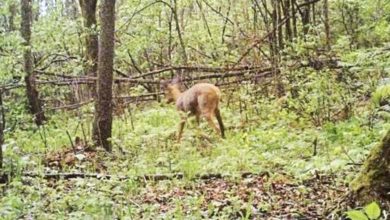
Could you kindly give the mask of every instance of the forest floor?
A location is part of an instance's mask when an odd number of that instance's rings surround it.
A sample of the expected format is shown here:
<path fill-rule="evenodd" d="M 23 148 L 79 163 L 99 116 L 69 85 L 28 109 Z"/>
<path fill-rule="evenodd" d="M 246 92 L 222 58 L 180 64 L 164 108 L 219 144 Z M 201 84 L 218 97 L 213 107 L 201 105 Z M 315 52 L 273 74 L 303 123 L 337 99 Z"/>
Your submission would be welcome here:
<path fill-rule="evenodd" d="M 114 123 L 113 152 L 109 154 L 99 149 L 92 149 L 83 137 L 89 137 L 91 115 L 88 108 L 78 112 L 53 115 L 43 129 L 23 128 L 7 135 L 5 147 L 6 164 L 14 164 L 9 168 L 15 175 L 7 185 L 2 185 L 3 195 L 0 199 L 0 215 L 8 219 L 22 218 L 52 219 L 57 218 L 78 219 L 82 218 L 157 219 L 198 219 L 202 218 L 227 219 L 318 219 L 331 218 L 327 213 L 332 210 L 343 212 L 338 205 L 348 190 L 348 183 L 356 174 L 370 147 L 377 143 L 389 125 L 380 120 L 371 125 L 367 124 L 369 115 L 364 110 L 347 120 L 327 123 L 320 127 L 312 126 L 310 121 L 282 109 L 273 101 L 259 103 L 240 113 L 239 106 L 222 107 L 222 115 L 228 131 L 226 139 L 218 138 L 204 122 L 198 129 L 191 120 L 185 130 L 182 143 L 176 143 L 174 136 L 179 116 L 173 106 L 155 103 L 142 108 L 135 108 L 117 117 Z"/>

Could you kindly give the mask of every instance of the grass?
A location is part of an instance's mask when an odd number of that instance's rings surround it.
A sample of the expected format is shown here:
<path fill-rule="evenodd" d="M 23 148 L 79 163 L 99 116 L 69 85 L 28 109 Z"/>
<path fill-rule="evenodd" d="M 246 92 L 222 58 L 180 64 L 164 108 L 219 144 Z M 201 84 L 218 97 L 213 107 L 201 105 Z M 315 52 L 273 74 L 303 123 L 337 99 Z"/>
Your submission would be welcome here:
<path fill-rule="evenodd" d="M 188 123 L 185 129 L 182 143 L 176 143 L 174 137 L 179 117 L 173 106 L 155 103 L 142 107 L 131 106 L 131 116 L 128 112 L 115 118 L 113 133 L 114 152 L 110 155 L 100 152 L 96 161 L 105 167 L 104 172 L 113 175 L 129 175 L 184 173 L 186 178 L 182 180 L 165 181 L 156 184 L 152 183 L 145 185 L 131 179 L 125 181 L 84 179 L 62 180 L 52 183 L 42 179 L 30 179 L 22 181 L 17 177 L 7 186 L 2 186 L 7 189 L 0 200 L 0 216 L 7 216 L 6 219 L 34 216 L 40 218 L 102 218 L 110 216 L 140 216 L 141 209 L 143 217 L 163 217 L 153 205 L 148 203 L 133 203 L 132 199 L 140 193 L 148 193 L 148 187 L 185 187 L 194 183 L 189 179 L 198 174 L 217 173 L 230 175 L 234 177 L 243 172 L 260 173 L 266 171 L 276 178 L 282 173 L 292 177 L 291 181 L 298 182 L 312 176 L 314 172 L 333 174 L 343 173 L 348 175 L 339 176 L 339 181 L 348 182 L 358 168 L 353 165 L 362 161 L 370 148 L 379 141 L 383 132 L 390 126 L 380 121 L 372 127 L 367 125 L 368 116 L 365 111 L 345 121 L 325 124 L 322 128 L 315 127 L 307 120 L 280 108 L 276 102 L 261 100 L 248 110 L 240 111 L 238 106 L 222 106 L 222 116 L 228 129 L 226 139 L 219 138 L 203 121 L 199 129 L 193 122 Z M 5 154 L 6 170 L 29 170 L 37 172 L 48 171 L 43 162 L 45 153 L 70 147 L 70 142 L 66 130 L 72 137 L 89 135 L 87 131 L 92 118 L 87 107 L 82 114 L 66 113 L 53 115 L 44 130 L 18 129 L 6 135 Z M 173 201 L 177 204 L 175 210 L 170 210 L 164 215 L 171 216 L 188 216 L 183 209 L 183 204 L 195 207 L 191 215 L 200 217 L 200 209 L 198 204 L 202 204 L 202 196 L 188 197 L 185 201 L 178 199 Z M 96 163 L 86 163 L 79 166 L 63 167 L 63 171 L 96 172 Z M 313 156 L 315 144 L 317 153 Z M 231 209 L 238 209 L 233 203 Z"/>

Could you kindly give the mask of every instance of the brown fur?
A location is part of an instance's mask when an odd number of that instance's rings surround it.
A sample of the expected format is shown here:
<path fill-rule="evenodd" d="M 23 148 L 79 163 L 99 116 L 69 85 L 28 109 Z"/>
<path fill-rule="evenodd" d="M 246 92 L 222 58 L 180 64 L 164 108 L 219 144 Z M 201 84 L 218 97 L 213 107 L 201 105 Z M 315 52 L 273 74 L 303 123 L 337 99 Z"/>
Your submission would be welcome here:
<path fill-rule="evenodd" d="M 178 110 L 184 113 L 188 113 L 195 116 L 198 123 L 201 116 L 205 118 L 208 122 L 211 127 L 224 138 L 224 127 L 220 113 L 219 108 L 219 102 L 221 94 L 220 90 L 215 86 L 211 84 L 207 83 L 199 83 L 195 85 L 189 89 L 183 92 L 180 91 L 180 85 L 176 83 L 174 84 L 170 84 L 166 86 L 166 93 L 165 93 L 168 103 L 175 102 Z M 187 114 L 181 114 L 181 121 L 179 126 L 178 141 L 180 141 L 186 120 L 187 118 Z M 218 128 L 213 121 L 213 117 L 216 117 L 219 125 Z"/>

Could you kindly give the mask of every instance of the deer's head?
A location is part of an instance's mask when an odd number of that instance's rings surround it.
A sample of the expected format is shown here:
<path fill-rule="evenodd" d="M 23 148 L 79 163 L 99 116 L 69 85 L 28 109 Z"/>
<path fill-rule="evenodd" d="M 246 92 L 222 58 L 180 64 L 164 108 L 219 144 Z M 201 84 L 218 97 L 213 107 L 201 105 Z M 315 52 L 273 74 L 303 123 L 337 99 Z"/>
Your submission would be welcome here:
<path fill-rule="evenodd" d="M 180 87 L 180 79 L 177 77 L 174 78 L 174 79 L 162 82 L 160 87 L 164 90 L 166 101 L 167 99 L 167 103 L 171 103 L 177 100 L 178 96 L 181 94 Z"/>

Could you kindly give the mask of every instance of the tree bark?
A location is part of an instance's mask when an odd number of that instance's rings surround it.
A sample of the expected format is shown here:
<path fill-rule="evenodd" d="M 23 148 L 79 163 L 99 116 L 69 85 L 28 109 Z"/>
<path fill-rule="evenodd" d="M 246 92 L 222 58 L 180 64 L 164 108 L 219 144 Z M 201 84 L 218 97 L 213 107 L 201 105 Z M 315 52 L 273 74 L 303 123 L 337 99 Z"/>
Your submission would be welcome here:
<path fill-rule="evenodd" d="M 7 26 L 9 26 L 9 30 L 10 32 L 16 30 L 15 25 L 15 19 L 17 11 L 17 7 L 15 3 L 10 3 L 9 8 L 9 14 L 10 12 L 9 18 L 9 22 L 8 20 L 9 25 Z"/>
<path fill-rule="evenodd" d="M 313 3 L 311 4 L 312 14 L 312 23 L 315 27 L 316 23 L 316 14 L 315 3 Z"/>
<path fill-rule="evenodd" d="M 177 0 L 173 0 L 173 6 L 171 6 L 172 8 L 173 17 L 175 21 L 176 29 L 178 36 L 179 41 L 181 48 L 181 54 L 184 64 L 187 64 L 188 62 L 188 58 L 187 56 L 185 44 L 182 35 L 179 21 L 178 14 Z"/>
<path fill-rule="evenodd" d="M 276 1 L 277 13 L 276 12 L 277 16 L 278 36 L 278 46 L 279 54 L 282 49 L 283 51 L 284 46 L 283 37 L 283 27 L 282 25 L 278 25 L 282 22 L 282 2 L 278 1 Z"/>
<path fill-rule="evenodd" d="M 374 201 L 390 201 L 390 158 L 390 129 L 386 135 L 383 139 L 381 143 L 374 147 L 371 151 L 363 165 L 363 167 L 361 171 L 356 178 L 352 181 L 350 185 L 355 199 L 363 203 Z"/>
<path fill-rule="evenodd" d="M 4 110 L 3 106 L 2 95 L 3 91 L 0 90 L 0 169 L 4 168 L 3 167 L 3 153 L 2 146 L 4 143 L 4 137 L 5 119 Z"/>
<path fill-rule="evenodd" d="M 302 21 L 303 31 L 304 35 L 308 34 L 310 21 L 310 4 L 306 4 L 308 5 L 303 6 L 301 17 Z M 307 3 L 311 0 L 305 0 L 305 3 Z"/>
<path fill-rule="evenodd" d="M 101 146 L 106 150 L 110 152 L 112 149 L 111 139 L 112 131 L 112 95 L 113 73 L 114 43 L 115 21 L 115 0 L 102 0 L 100 8 L 101 29 L 99 45 L 97 83 L 97 100 L 95 103 L 95 115 L 93 127 L 93 137 L 95 145 Z"/>
<path fill-rule="evenodd" d="M 278 53 L 278 46 L 277 48 L 278 42 L 278 37 L 277 32 L 278 28 L 277 14 L 277 5 L 276 1 L 272 1 L 272 13 L 271 18 L 272 16 L 272 27 L 274 31 L 273 31 L 271 35 L 272 35 L 272 42 L 271 42 L 273 46 L 272 45 L 273 50 L 272 57 L 273 61 L 273 65 L 275 65 L 275 61 Z"/>
<path fill-rule="evenodd" d="M 290 17 L 290 0 L 285 0 L 284 3 L 285 3 L 283 8 L 284 14 L 285 19 L 286 17 L 285 32 L 285 38 L 287 42 L 291 42 L 292 40 L 292 33 Z"/>
<path fill-rule="evenodd" d="M 84 68 L 84 74 L 91 76 L 96 76 L 97 72 L 98 50 L 98 38 L 96 30 L 97 25 L 96 16 L 96 12 L 97 0 L 79 0 L 82 15 L 83 19 L 83 24 L 86 32 L 85 39 L 85 45 Z M 91 88 L 92 92 L 92 96 L 96 96 L 96 86 L 92 84 Z"/>
<path fill-rule="evenodd" d="M 292 16 L 293 32 L 293 37 L 296 38 L 297 36 L 297 25 L 296 10 L 296 0 L 291 0 L 291 6 Z"/>
<path fill-rule="evenodd" d="M 28 100 L 29 108 L 30 112 L 34 115 L 35 122 L 38 126 L 43 124 L 45 119 L 44 113 L 42 109 L 41 102 L 39 99 L 39 94 L 36 88 L 32 54 L 31 49 L 31 34 L 32 12 L 32 4 L 31 0 L 21 0 L 21 15 L 22 19 L 21 24 L 21 35 L 24 40 L 23 44 L 24 48 L 24 54 L 23 52 L 24 62 L 25 79 L 26 87 L 26 93 Z"/>
<path fill-rule="evenodd" d="M 326 44 L 327 50 L 330 50 L 331 48 L 330 37 L 330 33 L 329 16 L 329 7 L 328 0 L 324 0 L 323 10 L 324 16 L 324 23 L 326 38 Z"/>

